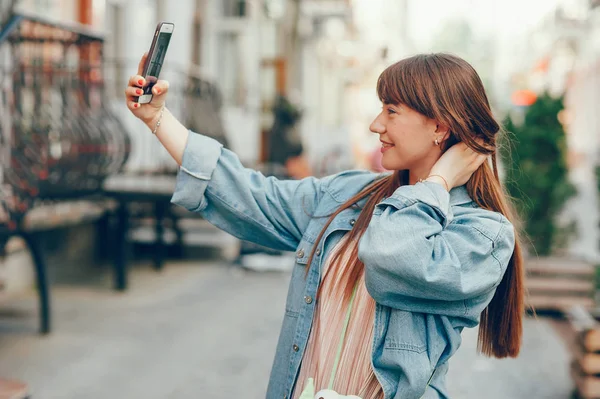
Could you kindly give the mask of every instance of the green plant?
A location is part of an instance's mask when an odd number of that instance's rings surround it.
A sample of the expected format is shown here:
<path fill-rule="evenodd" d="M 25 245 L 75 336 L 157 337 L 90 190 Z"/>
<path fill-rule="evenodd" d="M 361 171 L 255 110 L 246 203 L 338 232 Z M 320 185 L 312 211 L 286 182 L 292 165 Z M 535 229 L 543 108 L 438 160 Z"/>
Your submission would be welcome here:
<path fill-rule="evenodd" d="M 511 138 L 508 150 L 501 149 L 506 169 L 506 187 L 509 194 L 516 199 L 516 207 L 522 220 L 524 230 L 530 241 L 530 249 L 540 255 L 547 255 L 551 254 L 557 242 L 567 243 L 567 237 L 573 233 L 573 226 L 560 226 L 556 218 L 567 200 L 577 192 L 568 179 L 568 170 L 566 160 L 566 139 L 564 130 L 558 119 L 558 114 L 563 108 L 562 98 L 555 99 L 544 93 L 526 111 L 523 123 L 519 125 L 514 124 L 511 118 L 506 119 L 505 127 Z M 509 143 L 505 139 L 504 144 Z"/>

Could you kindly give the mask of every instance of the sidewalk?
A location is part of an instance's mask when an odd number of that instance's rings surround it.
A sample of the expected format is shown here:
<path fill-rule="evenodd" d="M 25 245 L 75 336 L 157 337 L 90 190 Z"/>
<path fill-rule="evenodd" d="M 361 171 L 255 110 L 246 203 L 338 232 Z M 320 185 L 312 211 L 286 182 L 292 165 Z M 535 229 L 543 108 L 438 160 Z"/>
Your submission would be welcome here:
<path fill-rule="evenodd" d="M 145 266 L 132 269 L 130 291 L 121 294 L 110 291 L 109 274 L 90 283 L 54 287 L 55 332 L 46 338 L 36 335 L 35 298 L 34 294 L 0 305 L 0 376 L 23 379 L 30 384 L 34 399 L 131 399 L 200 398 L 219 399 L 242 398 L 255 399 L 264 398 L 269 372 L 283 312 L 288 280 L 288 273 L 261 273 L 245 272 L 215 263 L 169 263 L 161 274 Z M 570 397 L 567 353 L 547 321 L 527 319 L 522 356 L 516 360 L 495 361 L 475 356 L 476 330 L 465 330 L 463 346 L 452 362 L 448 382 L 453 398 L 520 399 L 561 399 Z"/>

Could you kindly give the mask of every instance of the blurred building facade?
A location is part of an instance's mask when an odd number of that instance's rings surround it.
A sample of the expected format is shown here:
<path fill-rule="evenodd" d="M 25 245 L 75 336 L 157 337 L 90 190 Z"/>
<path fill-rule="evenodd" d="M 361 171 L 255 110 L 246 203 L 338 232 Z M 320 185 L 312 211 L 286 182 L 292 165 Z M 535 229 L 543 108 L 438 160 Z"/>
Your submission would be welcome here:
<path fill-rule="evenodd" d="M 78 22 L 90 25 L 104 33 L 106 42 L 104 56 L 107 66 L 108 91 L 113 100 L 114 109 L 121 114 L 132 134 L 132 155 L 127 166 L 128 171 L 149 171 L 174 167 L 168 155 L 140 123 L 127 115 L 127 110 L 123 105 L 122 92 L 130 75 L 135 74 L 140 56 L 148 49 L 155 26 L 160 21 L 174 21 L 175 31 L 161 77 L 178 86 L 191 76 L 197 76 L 213 83 L 220 92 L 222 105 L 220 113 L 231 147 L 248 165 L 260 162 L 264 156 L 265 133 L 272 123 L 272 106 L 277 94 L 284 94 L 303 111 L 299 134 L 308 152 L 317 152 L 326 146 L 327 139 L 342 131 L 345 121 L 346 63 L 338 60 L 352 31 L 352 3 L 348 0 L 180 0 L 176 2 L 161 0 L 22 0 L 23 8 L 62 22 Z M 170 107 L 185 120 L 179 99 L 170 99 Z"/>
<path fill-rule="evenodd" d="M 566 101 L 567 117 L 565 122 L 567 126 L 570 154 L 571 176 L 579 191 L 578 197 L 573 205 L 573 209 L 580 209 L 578 213 L 578 222 L 582 227 L 577 241 L 573 247 L 573 252 L 582 253 L 597 260 L 600 259 L 600 201 L 594 174 L 595 167 L 600 165 L 600 116 L 596 109 L 600 99 L 600 1 L 591 1 L 587 9 L 582 10 L 581 26 L 573 40 L 576 54 L 572 70 L 567 79 L 566 86 Z M 587 215 L 581 209 L 590 211 Z"/>
<path fill-rule="evenodd" d="M 104 16 L 105 0 L 21 0 L 17 2 L 20 7 L 27 11 L 42 15 L 47 18 L 68 23 L 81 22 L 92 26 L 96 28 L 101 28 L 104 24 Z M 7 3 L 11 0 L 6 0 Z"/>
<path fill-rule="evenodd" d="M 408 0 L 354 0 L 353 5 L 353 33 L 349 52 L 350 58 L 349 62 L 350 66 L 348 85 L 349 95 L 347 99 L 346 108 L 347 127 L 348 131 L 344 140 L 349 141 L 350 151 L 358 167 L 371 169 L 379 163 L 380 154 L 380 144 L 378 136 L 369 132 L 369 126 L 374 118 L 381 110 L 381 104 L 376 92 L 376 83 L 379 76 L 386 67 L 404 57 L 411 55 L 416 49 L 409 34 L 410 12 Z"/>
<path fill-rule="evenodd" d="M 577 237 L 573 239 L 569 250 L 574 255 L 594 260 L 600 259 L 599 199 L 594 174 L 595 167 L 600 163 L 600 116 L 596 109 L 600 99 L 600 3 L 596 0 L 582 0 L 568 1 L 560 1 L 554 12 L 548 15 L 531 35 L 523 55 L 528 59 L 529 69 L 513 74 L 513 88 L 528 89 L 536 93 L 547 91 L 554 95 L 565 95 L 565 111 L 559 116 L 567 134 L 568 158 L 571 180 L 578 190 L 577 196 L 567 204 L 564 217 L 577 223 Z"/>
<path fill-rule="evenodd" d="M 173 21 L 176 27 L 163 77 L 171 81 L 180 79 L 183 74 L 197 74 L 214 83 L 221 90 L 223 104 L 221 115 L 232 148 L 247 165 L 261 162 L 264 155 L 265 133 L 272 123 L 271 108 L 277 94 L 285 94 L 304 111 L 300 132 L 306 148 L 310 151 L 311 145 L 318 136 L 316 125 L 322 124 L 329 125 L 341 111 L 337 109 L 343 88 L 338 82 L 343 78 L 337 69 L 323 67 L 316 43 L 323 34 L 321 27 L 329 18 L 340 18 L 345 25 L 351 7 L 348 1 L 310 1 L 272 0 L 268 1 L 210 0 L 181 0 L 175 5 L 171 2 L 156 0 L 139 0 L 135 2 L 107 0 L 106 29 L 109 42 L 113 43 L 113 53 L 106 57 L 127 60 L 128 69 L 118 72 L 123 78 L 132 73 L 135 57 L 147 50 L 149 39 L 157 22 L 163 20 Z M 152 148 L 153 152 L 165 154 L 158 148 Z M 322 111 L 328 108 L 325 118 Z"/>

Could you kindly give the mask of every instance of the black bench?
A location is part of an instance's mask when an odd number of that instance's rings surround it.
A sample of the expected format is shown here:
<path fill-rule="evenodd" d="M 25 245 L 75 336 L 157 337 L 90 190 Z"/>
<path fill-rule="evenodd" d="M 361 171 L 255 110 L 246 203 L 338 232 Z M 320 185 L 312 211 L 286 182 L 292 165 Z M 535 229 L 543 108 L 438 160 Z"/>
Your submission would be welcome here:
<path fill-rule="evenodd" d="M 162 269 L 166 255 L 165 225 L 167 220 L 171 222 L 171 228 L 175 235 L 175 244 L 180 254 L 187 238 L 195 244 L 221 248 L 224 260 L 235 261 L 239 256 L 241 241 L 227 235 L 211 225 L 200 217 L 170 203 L 175 188 L 176 180 L 176 175 L 116 175 L 108 178 L 104 184 L 103 194 L 118 203 L 115 211 L 116 219 L 114 234 L 116 244 L 113 262 L 114 272 L 114 287 L 118 290 L 126 290 L 128 286 L 128 254 L 130 250 L 131 221 L 136 217 L 130 213 L 130 206 L 137 204 L 147 204 L 151 206 L 152 212 L 150 216 L 154 223 L 153 264 L 156 270 Z M 192 235 L 195 239 L 191 240 Z"/>
<path fill-rule="evenodd" d="M 129 207 L 130 203 L 147 203 L 153 206 L 154 229 L 155 227 L 154 259 L 153 263 L 156 270 L 161 270 L 163 266 L 165 255 L 164 226 L 164 220 L 168 218 L 174 221 L 173 216 L 170 212 L 170 201 L 175 185 L 175 176 L 138 176 L 116 175 L 108 178 L 104 184 L 104 195 L 115 200 L 117 206 L 114 212 L 116 216 L 116 227 L 114 233 L 115 246 L 114 263 L 114 288 L 121 291 L 126 290 L 128 286 L 128 269 L 129 237 L 131 217 Z M 175 227 L 177 222 L 173 222 L 180 246 L 182 240 L 181 231 Z"/>
<path fill-rule="evenodd" d="M 17 236 L 23 239 L 33 258 L 39 302 L 40 322 L 39 330 L 42 335 L 51 332 L 51 305 L 50 286 L 48 278 L 46 259 L 43 246 L 43 236 L 52 231 L 86 223 L 91 223 L 101 220 L 110 209 L 110 203 L 104 200 L 79 200 L 61 202 L 35 207 L 28 211 L 19 225 L 16 229 L 10 229 L 0 224 L 0 251 L 4 251 L 5 246 L 10 238 Z"/>

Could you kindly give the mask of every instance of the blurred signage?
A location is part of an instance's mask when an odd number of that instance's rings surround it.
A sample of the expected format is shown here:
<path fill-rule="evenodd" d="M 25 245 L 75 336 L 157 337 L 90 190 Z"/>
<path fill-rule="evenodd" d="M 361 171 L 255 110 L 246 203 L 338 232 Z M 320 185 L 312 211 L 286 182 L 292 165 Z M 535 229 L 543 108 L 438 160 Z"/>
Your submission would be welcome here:
<path fill-rule="evenodd" d="M 512 103 L 517 106 L 529 106 L 536 102 L 537 97 L 536 93 L 530 90 L 517 90 L 512 94 L 511 99 Z"/>

